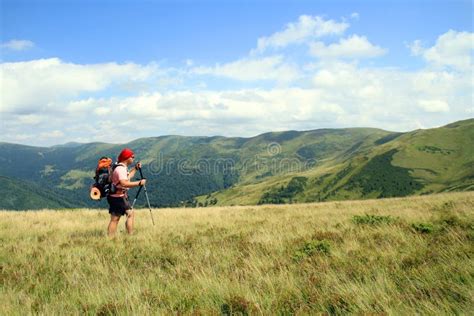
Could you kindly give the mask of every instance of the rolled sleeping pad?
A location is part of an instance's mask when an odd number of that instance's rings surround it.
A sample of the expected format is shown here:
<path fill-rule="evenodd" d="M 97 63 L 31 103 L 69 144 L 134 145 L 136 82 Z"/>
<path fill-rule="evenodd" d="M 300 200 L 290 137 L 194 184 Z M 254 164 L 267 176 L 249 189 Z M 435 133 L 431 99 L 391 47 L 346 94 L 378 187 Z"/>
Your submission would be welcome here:
<path fill-rule="evenodd" d="M 93 200 L 100 200 L 101 196 L 101 194 L 100 190 L 96 187 L 92 187 L 90 191 L 90 198 Z"/>

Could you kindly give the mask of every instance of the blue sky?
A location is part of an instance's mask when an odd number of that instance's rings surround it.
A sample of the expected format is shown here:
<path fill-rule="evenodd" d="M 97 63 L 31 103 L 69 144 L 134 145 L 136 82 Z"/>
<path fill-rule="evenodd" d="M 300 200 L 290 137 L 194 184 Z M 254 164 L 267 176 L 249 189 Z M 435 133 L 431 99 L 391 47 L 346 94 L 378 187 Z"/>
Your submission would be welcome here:
<path fill-rule="evenodd" d="M 473 117 L 472 100 L 472 1 L 9 1 L 1 0 L 1 48 L 2 94 L 0 108 L 2 120 L 0 141 L 45 145 L 76 141 L 98 141 L 119 142 L 141 137 L 171 134 L 198 135 L 252 136 L 269 130 L 306 129 L 333 127 L 369 126 L 400 131 L 439 126 L 455 120 Z M 112 129 L 121 128 L 122 140 L 114 139 Z"/>
<path fill-rule="evenodd" d="M 350 18 L 352 13 L 358 13 L 360 18 L 351 24 L 351 32 L 365 34 L 373 41 L 389 48 L 392 53 L 384 59 L 388 62 L 393 61 L 400 65 L 400 59 L 409 56 L 403 43 L 421 38 L 433 43 L 441 33 L 450 29 L 461 30 L 472 30 L 472 1 L 305 1 L 20 1 L 2 1 L 2 41 L 20 38 L 26 38 L 38 44 L 35 49 L 21 54 L 4 54 L 3 61 L 14 61 L 36 58 L 60 57 L 67 61 L 79 63 L 126 62 L 148 63 L 154 61 L 166 61 L 174 65 L 190 58 L 203 63 L 227 62 L 244 55 L 255 46 L 256 38 L 273 33 L 303 14 L 324 16 L 331 19 Z"/>

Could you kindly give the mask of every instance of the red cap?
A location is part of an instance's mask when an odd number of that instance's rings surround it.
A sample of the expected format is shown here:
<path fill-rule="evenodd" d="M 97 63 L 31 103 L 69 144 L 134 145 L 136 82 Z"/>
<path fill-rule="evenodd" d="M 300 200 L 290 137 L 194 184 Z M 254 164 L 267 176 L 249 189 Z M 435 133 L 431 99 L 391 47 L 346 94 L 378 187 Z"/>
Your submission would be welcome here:
<path fill-rule="evenodd" d="M 130 149 L 128 148 L 124 148 L 121 152 L 119 156 L 118 157 L 118 162 L 121 162 L 126 160 L 133 156 L 134 156 L 134 152 Z"/>

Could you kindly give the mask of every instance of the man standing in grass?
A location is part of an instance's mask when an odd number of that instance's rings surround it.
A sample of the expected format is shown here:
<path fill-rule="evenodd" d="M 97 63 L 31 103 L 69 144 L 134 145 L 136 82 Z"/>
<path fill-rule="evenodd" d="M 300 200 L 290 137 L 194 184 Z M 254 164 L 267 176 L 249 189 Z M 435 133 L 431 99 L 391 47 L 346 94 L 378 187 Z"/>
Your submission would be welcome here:
<path fill-rule="evenodd" d="M 132 234 L 134 223 L 134 213 L 128 198 L 128 194 L 127 192 L 129 188 L 145 185 L 147 179 L 142 179 L 138 181 L 130 181 L 134 176 L 137 170 L 142 167 L 139 161 L 129 173 L 128 169 L 130 165 L 132 165 L 135 157 L 133 152 L 131 149 L 125 148 L 121 152 L 117 159 L 118 163 L 113 172 L 112 177 L 112 182 L 116 188 L 116 192 L 108 196 L 107 198 L 109 205 L 109 212 L 111 216 L 108 228 L 108 235 L 111 237 L 115 235 L 119 221 L 122 215 L 126 215 L 127 217 L 125 224 L 128 234 Z"/>

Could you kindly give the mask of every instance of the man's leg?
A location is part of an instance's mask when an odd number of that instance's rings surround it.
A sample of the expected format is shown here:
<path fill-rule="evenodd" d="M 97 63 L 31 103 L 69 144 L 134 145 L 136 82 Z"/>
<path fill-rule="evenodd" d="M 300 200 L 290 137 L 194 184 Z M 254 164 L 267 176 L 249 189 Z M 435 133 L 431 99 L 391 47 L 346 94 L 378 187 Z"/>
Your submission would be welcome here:
<path fill-rule="evenodd" d="M 126 212 L 126 214 L 127 218 L 125 224 L 128 234 L 132 234 L 133 233 L 134 219 L 134 211 L 131 209 Z"/>
<path fill-rule="evenodd" d="M 120 216 L 115 215 L 111 214 L 110 223 L 109 221 L 108 230 L 108 236 L 111 237 L 115 235 L 120 218 Z"/>

